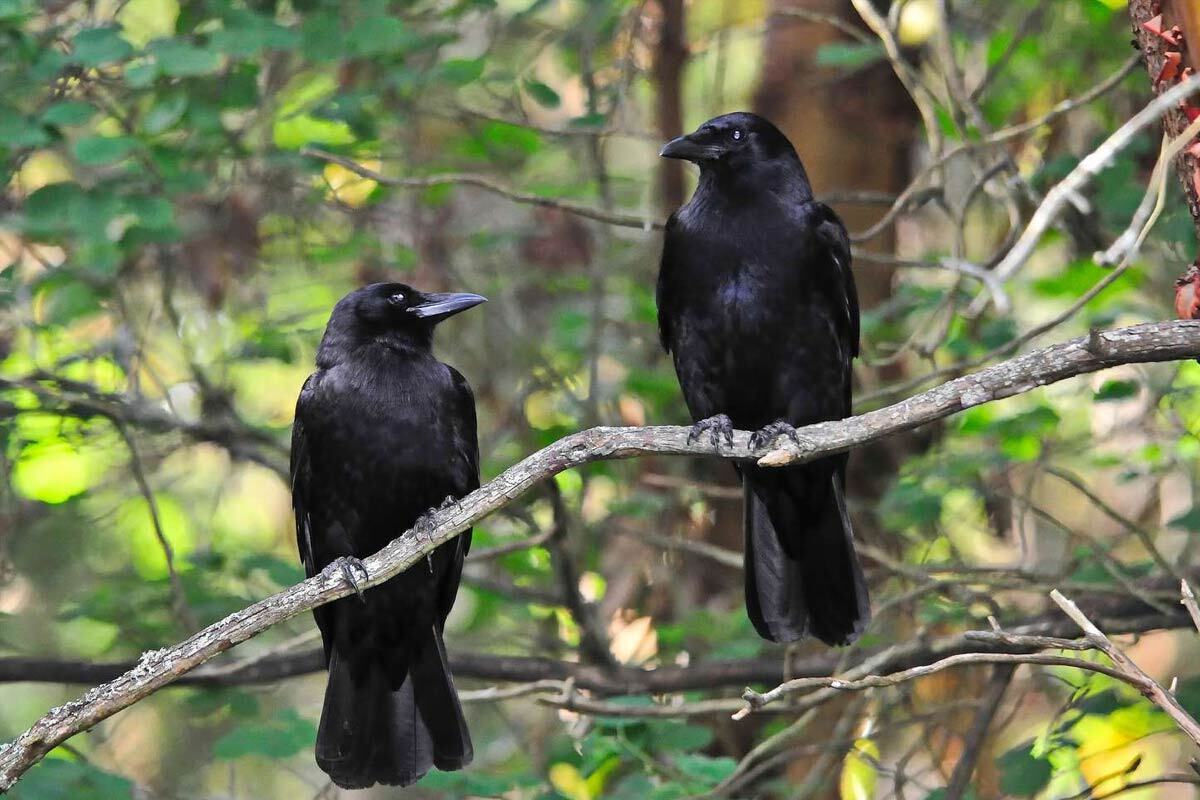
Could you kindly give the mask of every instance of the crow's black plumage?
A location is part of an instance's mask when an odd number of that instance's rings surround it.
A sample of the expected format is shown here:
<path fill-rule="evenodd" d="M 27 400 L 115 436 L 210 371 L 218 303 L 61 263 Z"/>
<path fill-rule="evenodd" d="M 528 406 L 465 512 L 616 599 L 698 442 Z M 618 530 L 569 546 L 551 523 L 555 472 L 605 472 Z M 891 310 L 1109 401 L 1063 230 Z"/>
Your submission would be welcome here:
<path fill-rule="evenodd" d="M 475 401 L 464 376 L 432 356 L 432 329 L 440 321 L 485 299 L 473 294 L 427 294 L 395 283 L 371 285 L 350 293 L 335 306 L 317 354 L 317 370 L 305 383 L 298 401 L 292 439 L 291 472 L 299 551 L 309 577 L 328 567 L 340 568 L 353 583 L 363 566 L 356 560 L 375 552 L 416 523 L 427 510 L 479 487 Z M 314 610 L 323 639 L 329 675 L 316 746 L 316 761 L 338 786 L 357 789 L 379 783 L 408 786 L 434 766 L 444 770 L 460 769 L 472 760 L 472 744 L 447 664 L 441 629 L 454 601 L 471 535 L 469 529 L 390 581 Z"/>
<path fill-rule="evenodd" d="M 667 222 L 657 293 L 660 331 L 664 347 L 671 353 L 696 434 L 707 432 L 715 444 L 733 428 L 757 430 L 758 441 L 795 434 L 791 427 L 849 416 L 851 400 L 851 361 L 858 354 L 859 316 L 847 232 L 834 211 L 814 199 L 807 175 L 790 141 L 768 121 L 746 112 L 711 119 L 695 132 L 667 143 L 660 155 L 692 161 L 700 167 L 699 184 L 692 198 Z M 864 629 L 870 614 L 866 584 L 855 551 L 844 499 L 845 454 L 776 470 L 741 463 L 745 508 L 745 572 L 747 612 L 761 637 L 787 643 L 811 634 L 832 645 L 850 642 Z"/>

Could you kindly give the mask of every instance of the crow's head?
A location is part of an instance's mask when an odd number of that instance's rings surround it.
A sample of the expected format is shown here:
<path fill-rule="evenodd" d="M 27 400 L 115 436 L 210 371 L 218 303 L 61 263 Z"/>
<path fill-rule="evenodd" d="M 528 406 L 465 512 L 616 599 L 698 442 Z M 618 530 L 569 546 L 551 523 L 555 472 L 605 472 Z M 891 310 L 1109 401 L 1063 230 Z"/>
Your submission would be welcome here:
<path fill-rule="evenodd" d="M 344 296 L 334 308 L 321 346 L 330 356 L 368 340 L 393 339 L 427 346 L 431 340 L 433 328 L 443 320 L 486 301 L 486 297 L 471 293 L 426 293 L 400 283 L 376 283 L 358 289 Z M 318 363 L 322 360 L 319 352 Z"/>
<path fill-rule="evenodd" d="M 785 135 L 768 120 L 748 112 L 736 112 L 714 118 L 703 124 L 694 132 L 671 140 L 660 151 L 661 157 L 685 160 L 695 163 L 703 170 L 714 168 L 735 170 L 777 160 L 797 160 L 795 150 Z"/>

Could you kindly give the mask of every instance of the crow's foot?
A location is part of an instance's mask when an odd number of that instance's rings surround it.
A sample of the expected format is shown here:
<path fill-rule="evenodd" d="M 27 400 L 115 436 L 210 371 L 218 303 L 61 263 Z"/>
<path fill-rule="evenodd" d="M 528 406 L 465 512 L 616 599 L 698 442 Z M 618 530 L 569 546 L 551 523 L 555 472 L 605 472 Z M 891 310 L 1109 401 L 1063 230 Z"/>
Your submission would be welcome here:
<path fill-rule="evenodd" d="M 750 439 L 750 445 L 753 450 L 775 443 L 779 438 L 787 438 L 799 447 L 803 443 L 794 426 L 783 420 L 778 420 L 752 433 Z"/>
<path fill-rule="evenodd" d="M 453 508 L 457 511 L 461 511 L 460 499 L 448 494 L 439 506 L 428 508 L 415 522 L 412 527 L 418 537 L 423 536 L 430 537 L 435 529 L 434 520 L 435 515 L 442 511 Z"/>
<path fill-rule="evenodd" d="M 348 585 L 351 586 L 360 601 L 365 602 L 361 585 L 354 572 L 361 573 L 363 582 L 370 577 L 367 569 L 361 560 L 355 557 L 345 556 L 336 559 L 327 566 L 323 572 L 324 575 L 331 575 L 335 572 L 339 572 Z"/>
<path fill-rule="evenodd" d="M 715 451 L 720 449 L 720 442 L 723 437 L 731 448 L 733 444 L 733 426 L 729 417 L 724 414 L 718 414 L 699 421 L 690 428 L 687 440 L 688 444 L 692 444 L 706 434 Z"/>

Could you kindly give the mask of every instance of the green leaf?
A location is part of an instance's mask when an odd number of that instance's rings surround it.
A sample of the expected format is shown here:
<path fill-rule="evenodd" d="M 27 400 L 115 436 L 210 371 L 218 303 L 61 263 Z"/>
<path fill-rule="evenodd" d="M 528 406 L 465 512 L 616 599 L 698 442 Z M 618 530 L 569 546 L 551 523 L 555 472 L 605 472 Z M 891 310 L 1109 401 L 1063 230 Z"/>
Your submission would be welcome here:
<path fill-rule="evenodd" d="M 237 14 L 235 18 L 226 20 L 226 27 L 213 32 L 210 37 L 211 46 L 217 50 L 230 56 L 247 58 L 257 55 L 264 49 L 289 49 L 296 46 L 300 39 L 298 32 L 286 28 L 257 14 L 247 12 Z"/>
<path fill-rule="evenodd" d="M 161 133 L 175 126 L 183 116 L 188 104 L 187 94 L 183 92 L 174 92 L 158 100 L 146 114 L 142 121 L 142 127 L 145 132 L 152 135 Z"/>
<path fill-rule="evenodd" d="M 693 751 L 707 747 L 713 739 L 713 733 L 709 728 L 699 725 L 692 725 L 675 721 L 650 720 L 647 724 L 650 742 L 656 751 Z"/>
<path fill-rule="evenodd" d="M 159 74 L 159 67 L 150 60 L 143 59 L 127 65 L 124 72 L 126 85 L 134 89 L 143 89 L 152 85 Z"/>
<path fill-rule="evenodd" d="M 482 76 L 485 64 L 483 57 L 476 59 L 450 59 L 440 64 L 439 69 L 440 76 L 451 84 L 461 87 L 478 80 Z"/>
<path fill-rule="evenodd" d="M 45 110 L 41 116 L 41 120 L 43 124 L 59 127 L 71 127 L 81 125 L 90 120 L 98 110 L 89 103 L 78 101 L 63 101 L 54 104 Z"/>
<path fill-rule="evenodd" d="M 1034 757 L 1032 750 L 1034 742 L 1030 741 L 1004 753 L 996 762 L 1001 772 L 1000 781 L 1000 789 L 1003 794 L 1019 797 L 1032 797 L 1048 785 L 1053 774 L 1052 765 L 1046 759 Z"/>
<path fill-rule="evenodd" d="M 21 451 L 12 472 L 12 484 L 19 494 L 27 498 L 48 504 L 60 504 L 88 490 L 103 475 L 103 464 L 92 451 L 80 451 L 64 440 L 58 438 L 26 445 Z"/>
<path fill-rule="evenodd" d="M 32 12 L 31 3 L 27 0 L 0 0 L 0 21 L 20 20 Z"/>
<path fill-rule="evenodd" d="M 81 281 L 65 281 L 49 295 L 43 308 L 43 319 L 47 324 L 59 326 L 65 325 L 86 316 L 103 311 L 102 299 L 97 292 Z M 62 501 L 50 499 L 46 496 L 36 498 L 46 502 L 53 503 Z M 64 478 L 62 486 L 71 486 L 70 480 Z M 26 495 L 34 497 L 34 490 L 30 489 Z M 80 492 L 72 491 L 74 495 Z"/>
<path fill-rule="evenodd" d="M 576 128 L 599 128 L 603 127 L 607 120 L 603 113 L 596 113 L 579 116 L 574 118 L 569 121 L 569 126 Z"/>
<path fill-rule="evenodd" d="M 815 62 L 817 66 L 847 69 L 854 69 L 862 67 L 884 58 L 885 54 L 882 45 L 876 42 L 861 43 L 843 42 L 831 42 L 820 46 L 816 53 Z"/>
<path fill-rule="evenodd" d="M 26 198 L 24 206 L 25 222 L 24 229 L 32 235 L 51 235 L 61 232 L 68 227 L 72 218 L 71 209 L 83 195 L 83 190 L 79 185 L 71 182 L 61 182 L 47 185 L 36 190 Z"/>
<path fill-rule="evenodd" d="M 1093 399 L 1097 402 L 1104 402 L 1122 400 L 1135 396 L 1138 392 L 1140 387 L 1136 381 L 1130 380 L 1107 380 L 1095 393 Z"/>
<path fill-rule="evenodd" d="M 146 231 L 159 233 L 175 232 L 174 208 L 170 202 L 162 197 L 143 195 L 126 198 L 123 204 L 126 211 L 137 217 L 135 226 Z"/>
<path fill-rule="evenodd" d="M 147 50 L 153 54 L 160 69 L 167 75 L 177 77 L 189 77 L 209 74 L 215 72 L 220 67 L 220 56 L 216 53 L 179 39 L 157 39 L 148 45 Z"/>
<path fill-rule="evenodd" d="M 396 17 L 382 15 L 363 19 L 353 27 L 345 37 L 348 49 L 361 56 L 375 56 L 393 54 L 407 50 L 417 41 L 417 37 Z"/>
<path fill-rule="evenodd" d="M 120 36 L 120 29 L 114 26 L 107 26 L 80 31 L 73 39 L 73 59 L 85 66 L 98 67 L 122 60 L 132 54 L 134 48 Z"/>
<path fill-rule="evenodd" d="M 1200 676 L 1194 676 L 1183 680 L 1177 685 L 1174 694 L 1180 705 L 1194 717 L 1200 714 Z"/>
<path fill-rule="evenodd" d="M 269 721 L 242 725 L 220 738 L 214 745 L 213 754 L 220 759 L 234 759 L 249 755 L 259 755 L 274 759 L 285 758 L 310 748 L 316 736 L 316 727 L 310 721 L 299 716 L 293 708 L 283 708 Z"/>
<path fill-rule="evenodd" d="M 42 126 L 36 122 L 16 113 L 6 114 L 0 113 L 0 146 L 6 146 L 14 148 L 37 147 L 47 143 L 51 139 Z"/>
<path fill-rule="evenodd" d="M 490 147 L 502 151 L 512 151 L 517 153 L 529 155 L 538 151 L 541 146 L 541 138 L 537 132 L 528 128 L 504 122 L 489 122 L 483 127 L 482 134 Z"/>
<path fill-rule="evenodd" d="M 108 137 L 98 136 L 91 136 L 76 141 L 73 148 L 75 156 L 79 163 L 86 166 L 98 166 L 112 164 L 128 156 L 137 147 L 137 142 L 133 138 L 125 136 Z"/>
<path fill-rule="evenodd" d="M 127 779 L 104 771 L 90 764 L 58 757 L 49 757 L 29 771 L 13 789 L 12 800 L 77 800 L 82 797 L 91 800 L 128 800 L 133 797 L 134 785 Z"/>
<path fill-rule="evenodd" d="M 524 87 L 526 91 L 538 104 L 551 109 L 558 108 L 561 104 L 561 97 L 553 88 L 537 80 L 529 79 L 524 82 Z"/>
<path fill-rule="evenodd" d="M 716 785 L 733 773 L 738 763 L 732 758 L 726 757 L 714 758 L 697 754 L 676 755 L 673 760 L 678 769 L 690 778 L 709 786 Z"/>
<path fill-rule="evenodd" d="M 1200 507 L 1194 506 L 1186 512 L 1174 518 L 1167 523 L 1168 527 L 1177 528 L 1185 530 L 1192 533 L 1200 533 Z"/>
<path fill-rule="evenodd" d="M 456 797 L 501 797 L 515 789 L 511 780 L 474 771 L 449 772 L 430 771 L 417 783 L 421 788 L 446 793 Z"/>

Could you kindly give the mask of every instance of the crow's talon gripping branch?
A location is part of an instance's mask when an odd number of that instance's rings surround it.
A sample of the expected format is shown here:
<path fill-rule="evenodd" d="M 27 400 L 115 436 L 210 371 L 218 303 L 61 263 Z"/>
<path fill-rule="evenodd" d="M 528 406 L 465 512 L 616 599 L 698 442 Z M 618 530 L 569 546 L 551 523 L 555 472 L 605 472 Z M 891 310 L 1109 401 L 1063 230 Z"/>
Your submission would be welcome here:
<path fill-rule="evenodd" d="M 365 599 L 359 579 L 355 576 L 355 572 L 361 573 L 362 580 L 366 581 L 369 577 L 369 573 L 363 562 L 358 557 L 344 556 L 336 559 L 325 568 L 323 574 L 330 576 L 335 572 L 339 572 L 348 585 L 352 587 L 359 600 L 365 603 Z"/>
<path fill-rule="evenodd" d="M 440 512 L 452 508 L 461 512 L 461 505 L 459 499 L 448 494 L 439 506 L 428 508 L 413 524 L 413 530 L 418 539 L 431 537 L 435 529 L 434 518 Z"/>
<path fill-rule="evenodd" d="M 778 420 L 752 433 L 750 439 L 750 445 L 753 450 L 775 443 L 779 438 L 787 438 L 799 447 L 803 444 L 794 426 L 783 420 Z"/>
<path fill-rule="evenodd" d="M 720 441 L 723 437 L 727 443 L 732 449 L 733 441 L 733 426 L 729 417 L 724 414 L 718 414 L 695 423 L 690 429 L 687 440 L 688 444 L 692 444 L 706 434 L 714 449 L 720 451 Z"/>

